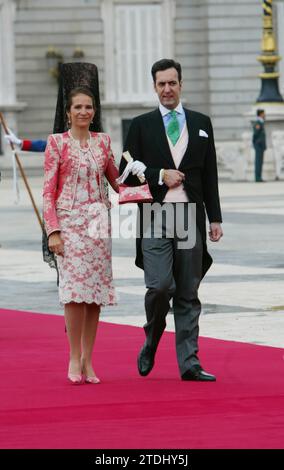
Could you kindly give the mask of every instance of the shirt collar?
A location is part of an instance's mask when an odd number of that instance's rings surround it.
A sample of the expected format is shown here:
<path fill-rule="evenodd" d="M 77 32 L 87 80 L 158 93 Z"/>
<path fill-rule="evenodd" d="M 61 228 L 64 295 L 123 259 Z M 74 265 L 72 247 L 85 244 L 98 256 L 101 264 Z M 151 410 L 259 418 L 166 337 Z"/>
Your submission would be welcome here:
<path fill-rule="evenodd" d="M 159 109 L 163 117 L 170 113 L 173 110 L 170 110 L 164 106 L 160 103 L 159 105 Z M 183 114 L 183 108 L 181 102 L 179 102 L 179 103 L 175 109 L 174 109 L 177 113 L 182 114 Z"/>

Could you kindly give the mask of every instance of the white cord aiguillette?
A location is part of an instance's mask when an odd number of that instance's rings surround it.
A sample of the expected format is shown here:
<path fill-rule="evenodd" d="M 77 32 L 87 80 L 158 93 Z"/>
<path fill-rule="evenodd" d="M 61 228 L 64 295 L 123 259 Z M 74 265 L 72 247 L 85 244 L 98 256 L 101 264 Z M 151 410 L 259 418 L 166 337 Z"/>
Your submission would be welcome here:
<path fill-rule="evenodd" d="M 11 157 L 12 155 L 12 160 L 13 178 L 13 184 L 14 200 L 14 204 L 18 204 L 20 200 L 20 193 L 19 189 L 18 178 L 16 162 L 16 158 L 15 156 L 16 150 L 12 150 Z"/>

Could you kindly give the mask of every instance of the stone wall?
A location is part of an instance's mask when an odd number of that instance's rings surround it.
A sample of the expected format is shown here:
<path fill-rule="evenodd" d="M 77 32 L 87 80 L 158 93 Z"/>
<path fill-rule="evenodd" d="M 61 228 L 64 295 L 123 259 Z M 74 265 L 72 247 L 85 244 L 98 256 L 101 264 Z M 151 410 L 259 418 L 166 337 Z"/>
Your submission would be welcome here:
<path fill-rule="evenodd" d="M 261 27 L 261 6 L 259 0 L 239 0 L 236 4 L 235 0 L 176 0 L 173 49 L 175 57 L 182 63 L 184 80 L 183 97 L 188 106 L 212 116 L 217 140 L 239 140 L 246 125 L 243 115 L 257 97 L 260 83 L 257 75 L 262 69 L 255 59 L 260 51 Z M 40 138 L 50 133 L 56 99 L 56 84 L 53 78 L 48 75 L 45 56 L 48 46 L 52 45 L 61 50 L 66 61 L 70 59 L 75 48 L 80 46 L 85 54 L 85 60 L 96 63 L 99 68 L 102 99 L 104 91 L 104 38 L 100 4 L 99 0 L 90 1 L 82 0 L 19 0 L 17 4 L 15 31 L 16 41 L 16 80 L 18 100 L 27 103 L 27 109 L 19 115 L 18 128 L 20 134 Z"/>
<path fill-rule="evenodd" d="M 100 6 L 98 1 L 74 0 L 20 0 L 17 4 L 17 11 L 15 27 L 16 49 L 16 79 L 18 99 L 27 103 L 27 109 L 18 116 L 18 131 L 20 135 L 35 138 L 45 138 L 52 130 L 57 92 L 57 83 L 48 73 L 46 55 L 48 47 L 53 46 L 63 52 L 65 62 L 72 61 L 73 50 L 78 46 L 85 52 L 85 61 L 97 63 L 99 69 L 100 79 L 103 83 L 103 37 L 102 22 L 100 16 Z"/>
<path fill-rule="evenodd" d="M 262 8 L 260 0 L 208 0 L 208 27 L 209 63 L 208 70 L 209 78 L 210 112 L 213 119 L 216 138 L 220 140 L 240 140 L 242 132 L 246 130 L 246 121 L 243 116 L 256 100 L 260 89 L 260 80 L 257 75 L 262 71 L 261 66 L 256 59 L 260 52 L 262 29 Z"/>
<path fill-rule="evenodd" d="M 176 5 L 175 36 L 175 57 L 181 63 L 183 71 L 183 97 L 187 105 L 191 108 L 197 110 L 206 114 L 210 113 L 209 79 L 208 70 L 208 52 L 209 48 L 208 41 L 208 20 L 207 16 L 208 8 L 206 0 L 177 0 Z"/>
<path fill-rule="evenodd" d="M 175 58 L 182 63 L 183 71 L 183 100 L 187 107 L 209 114 L 212 118 L 218 150 L 220 149 L 220 170 L 223 176 L 235 178 L 241 174 L 239 157 L 234 158 L 243 147 L 242 134 L 250 131 L 248 120 L 244 116 L 251 108 L 259 93 L 260 83 L 258 75 L 262 70 L 256 59 L 260 52 L 262 29 L 262 9 L 260 0 L 177 0 L 172 0 L 174 8 L 171 20 L 173 29 L 171 49 Z M 57 81 L 48 74 L 46 53 L 49 46 L 53 46 L 63 53 L 65 61 L 71 61 L 75 48 L 80 47 L 85 53 L 84 60 L 96 63 L 99 69 L 101 97 L 103 104 L 103 115 L 106 130 L 112 137 L 115 154 L 119 157 L 122 145 L 121 120 L 148 111 L 157 103 L 125 103 L 121 105 L 117 103 L 104 101 L 106 89 L 105 83 L 105 43 L 108 39 L 104 34 L 104 25 L 101 6 L 104 0 L 10 0 L 16 8 L 14 29 L 17 102 L 26 103 L 26 107 L 17 116 L 17 132 L 21 137 L 45 138 L 52 130 L 57 91 Z M 275 18 L 279 37 L 283 37 L 284 20 Z M 39 159 L 35 156 L 29 160 L 28 166 L 37 166 Z M 283 0 L 277 0 L 274 6 L 283 5 L 275 10 L 284 13 Z M 235 170 L 229 169 L 232 164 Z M 170 0 L 163 0 L 166 4 Z M 227 161 L 223 160 L 227 154 Z"/>

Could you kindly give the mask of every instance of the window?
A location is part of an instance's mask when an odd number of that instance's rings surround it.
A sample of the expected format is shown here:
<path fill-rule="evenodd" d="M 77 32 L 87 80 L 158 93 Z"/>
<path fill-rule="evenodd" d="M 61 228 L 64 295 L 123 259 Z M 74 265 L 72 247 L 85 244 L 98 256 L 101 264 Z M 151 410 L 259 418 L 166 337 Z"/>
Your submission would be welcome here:
<path fill-rule="evenodd" d="M 151 74 L 151 67 L 154 62 L 164 57 L 172 55 L 173 39 L 172 28 L 174 1 L 170 0 L 143 1 L 117 0 L 107 0 L 102 3 L 104 26 L 105 60 L 105 89 L 106 101 L 120 103 L 134 103 L 151 102 L 155 100 Z"/>
<path fill-rule="evenodd" d="M 117 74 L 118 96 L 118 101 L 135 101 L 148 100 L 153 97 L 151 74 L 150 72 L 152 64 L 163 56 L 161 28 L 161 5 L 146 4 L 142 5 L 117 5 L 115 8 L 115 54 Z"/>
<path fill-rule="evenodd" d="M 124 146 L 128 133 L 132 119 L 122 119 L 121 123 L 122 125 L 122 145 Z"/>

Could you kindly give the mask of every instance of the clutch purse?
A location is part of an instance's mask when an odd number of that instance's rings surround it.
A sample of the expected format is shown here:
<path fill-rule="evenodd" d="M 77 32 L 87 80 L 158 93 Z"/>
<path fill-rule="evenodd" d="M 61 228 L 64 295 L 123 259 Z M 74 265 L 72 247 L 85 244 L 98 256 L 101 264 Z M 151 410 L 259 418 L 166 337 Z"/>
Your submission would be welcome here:
<path fill-rule="evenodd" d="M 124 180 L 128 177 L 129 171 L 126 166 L 126 168 L 120 178 L 116 179 L 119 185 L 118 190 L 119 188 L 119 204 L 134 203 L 140 203 L 152 202 L 153 198 L 150 191 L 148 183 L 142 184 L 138 186 L 129 186 L 124 184 Z M 124 152 L 123 156 L 129 165 L 133 160 L 129 152 Z M 141 183 L 145 183 L 145 177 L 143 176 L 138 178 Z"/>
<path fill-rule="evenodd" d="M 119 185 L 119 204 L 131 203 L 148 202 L 152 202 L 153 198 L 150 191 L 148 184 L 147 183 L 142 185 L 138 186 L 131 187 L 124 184 Z"/>

